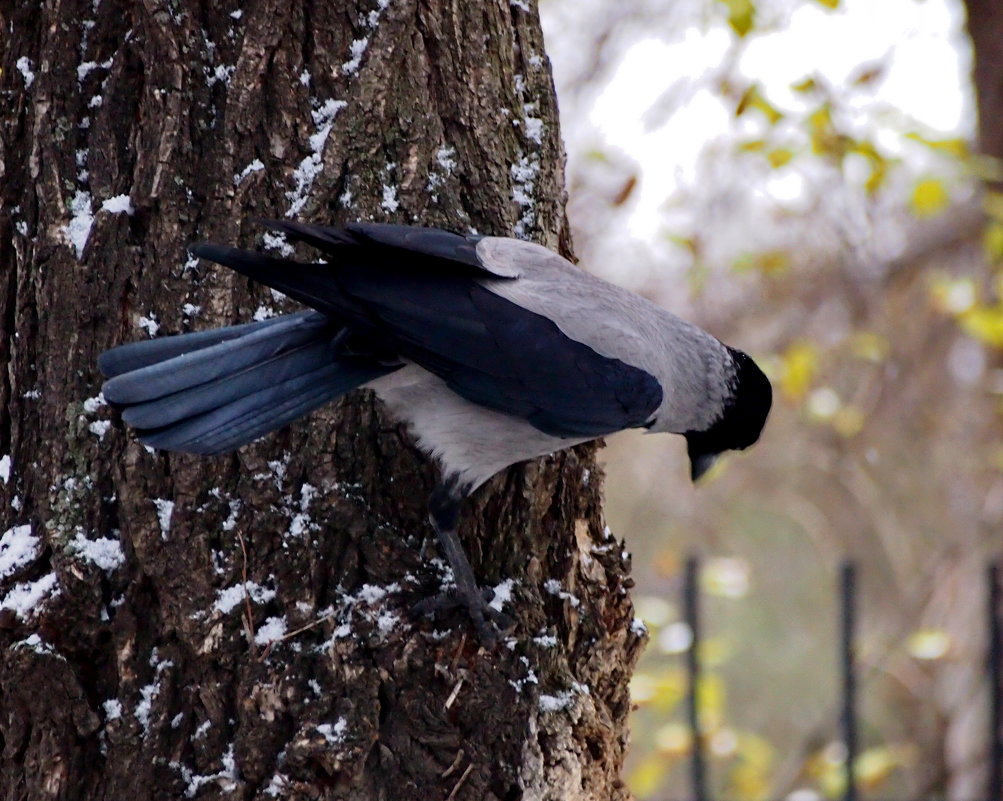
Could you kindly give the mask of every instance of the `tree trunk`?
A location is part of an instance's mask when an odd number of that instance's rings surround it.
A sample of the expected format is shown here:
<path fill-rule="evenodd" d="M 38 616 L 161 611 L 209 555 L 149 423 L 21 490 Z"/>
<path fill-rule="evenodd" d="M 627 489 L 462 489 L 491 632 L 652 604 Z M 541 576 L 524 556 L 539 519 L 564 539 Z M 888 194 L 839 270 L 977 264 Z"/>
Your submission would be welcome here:
<path fill-rule="evenodd" d="M 979 120 L 978 135 L 980 152 L 996 158 L 1003 158 L 1003 74 L 1003 8 L 994 0 L 964 0 L 968 17 L 968 31 L 972 41 L 974 53 L 973 79 L 975 85 Z"/>
<path fill-rule="evenodd" d="M 513 580 L 514 634 L 494 652 L 480 649 L 465 619 L 413 620 L 409 606 L 438 589 L 443 570 L 424 508 L 434 473 L 402 428 L 370 396 L 358 394 L 233 455 L 207 459 L 153 452 L 140 445 L 99 397 L 98 353 L 121 342 L 260 318 L 293 306 L 227 271 L 188 260 L 183 246 L 193 239 L 278 248 L 251 219 L 287 215 L 314 221 L 391 220 L 532 237 L 568 252 L 561 151 L 552 83 L 535 9 L 520 1 L 390 0 L 306 3 L 169 0 L 47 0 L 41 5 L 0 0 L 4 35 L 0 167 L 0 685 L 0 799 L 261 798 L 320 799 L 620 799 L 627 795 L 618 778 L 626 739 L 627 683 L 641 641 L 628 598 L 628 559 L 604 530 L 594 448 L 584 447 L 509 470 L 477 493 L 464 519 L 462 536 L 482 584 Z"/>
<path fill-rule="evenodd" d="M 987 693 L 980 661 L 960 662 L 944 672 L 941 681 L 934 688 L 942 709 L 951 711 L 944 718 L 945 761 L 948 799 L 969 799 L 986 793 L 991 748 L 985 736 L 989 721 Z M 997 160 L 1003 158 L 1003 6 L 994 0 L 965 0 L 969 34 L 973 47 L 973 78 L 978 114 L 978 151 Z M 959 626 L 958 645 L 969 653 L 981 655 L 988 644 L 979 631 L 983 610 L 971 607 L 971 599 L 945 582 L 940 594 L 948 599 L 944 605 L 949 612 L 941 618 L 959 621 L 970 620 L 972 625 Z M 986 188 L 999 193 L 1003 183 L 998 179 L 986 181 Z M 978 550 L 956 561 L 962 563 L 984 556 Z M 998 542 L 998 532 L 989 531 L 987 537 L 989 543 Z M 971 575 L 980 572 L 980 565 L 970 565 Z M 999 557 L 990 544 L 988 558 Z M 973 755 L 973 742 L 984 746 Z"/>

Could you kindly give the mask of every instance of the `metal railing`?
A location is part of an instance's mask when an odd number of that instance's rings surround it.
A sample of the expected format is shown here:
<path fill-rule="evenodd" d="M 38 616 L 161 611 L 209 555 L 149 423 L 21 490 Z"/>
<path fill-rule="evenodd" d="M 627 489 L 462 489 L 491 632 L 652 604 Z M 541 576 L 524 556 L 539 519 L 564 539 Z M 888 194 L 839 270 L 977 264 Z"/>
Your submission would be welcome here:
<path fill-rule="evenodd" d="M 844 560 L 839 567 L 839 593 L 840 597 L 839 658 L 841 681 L 839 732 L 845 751 L 843 801 L 859 801 L 859 787 L 855 769 L 859 751 L 857 702 L 858 685 L 855 649 L 857 623 L 858 567 L 854 560 Z M 1003 635 L 1001 562 L 989 563 L 986 573 L 986 650 L 985 670 L 989 701 L 987 741 L 989 745 L 986 790 L 986 801 L 1003 801 Z M 700 566 L 698 557 L 692 556 L 686 560 L 683 579 L 683 605 L 685 620 L 693 637 L 686 655 L 687 685 L 687 720 L 692 746 L 690 757 L 691 801 L 711 801 L 708 771 L 698 697 L 701 670 L 699 652 L 702 639 L 699 580 Z"/>

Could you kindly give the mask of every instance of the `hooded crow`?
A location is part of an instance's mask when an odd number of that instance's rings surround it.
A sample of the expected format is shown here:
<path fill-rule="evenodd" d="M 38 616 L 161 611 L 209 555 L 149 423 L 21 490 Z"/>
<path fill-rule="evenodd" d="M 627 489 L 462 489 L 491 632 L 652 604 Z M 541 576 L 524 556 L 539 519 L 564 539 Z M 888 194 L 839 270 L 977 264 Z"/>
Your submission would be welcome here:
<path fill-rule="evenodd" d="M 263 224 L 322 252 L 325 260 L 309 264 L 213 244 L 192 245 L 192 254 L 226 266 L 287 295 L 313 309 L 247 324 L 123 345 L 101 354 L 104 395 L 147 446 L 172 451 L 215 454 L 236 449 L 361 386 L 374 390 L 394 416 L 408 424 L 421 448 L 439 463 L 442 478 L 430 502 L 430 516 L 457 583 L 456 601 L 466 607 L 483 641 L 494 642 L 497 615 L 479 589 L 456 533 L 461 502 L 476 488 L 509 465 L 629 428 L 680 434 L 686 438 L 693 480 L 698 479 L 724 450 L 746 448 L 758 440 L 772 403 L 770 382 L 749 357 L 637 295 L 590 275 L 541 245 L 509 238 L 459 235 L 432 228 L 358 222 L 339 228 L 270 220 Z"/>

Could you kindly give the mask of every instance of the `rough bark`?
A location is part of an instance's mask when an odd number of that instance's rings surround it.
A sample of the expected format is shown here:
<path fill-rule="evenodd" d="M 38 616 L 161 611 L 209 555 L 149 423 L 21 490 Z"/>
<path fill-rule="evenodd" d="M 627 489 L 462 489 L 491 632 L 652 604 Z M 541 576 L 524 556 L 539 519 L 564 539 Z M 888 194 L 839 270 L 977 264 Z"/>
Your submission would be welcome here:
<path fill-rule="evenodd" d="M 282 216 L 292 208 L 309 220 L 385 219 L 531 236 L 568 252 L 561 151 L 552 83 L 536 15 L 524 3 L 429 0 L 222 3 L 161 0 L 48 0 L 40 4 L 0 0 L 0 22 L 6 38 L 0 84 L 0 485 L 0 637 L 0 799 L 254 798 L 327 799 L 615 799 L 627 796 L 617 777 L 626 740 L 627 682 L 641 640 L 632 626 L 627 559 L 604 531 L 593 448 L 586 447 L 511 469 L 479 492 L 464 519 L 462 535 L 482 583 L 514 579 L 515 634 L 493 653 L 479 648 L 463 619 L 410 620 L 408 606 L 438 588 L 442 573 L 424 507 L 434 470 L 370 396 L 356 396 L 230 456 L 205 459 L 146 451 L 98 399 L 97 354 L 118 342 L 242 321 L 289 305 L 222 269 L 188 262 L 183 246 L 194 238 L 261 246 L 254 216 Z M 101 208 L 106 200 L 127 194 L 132 214 Z"/>

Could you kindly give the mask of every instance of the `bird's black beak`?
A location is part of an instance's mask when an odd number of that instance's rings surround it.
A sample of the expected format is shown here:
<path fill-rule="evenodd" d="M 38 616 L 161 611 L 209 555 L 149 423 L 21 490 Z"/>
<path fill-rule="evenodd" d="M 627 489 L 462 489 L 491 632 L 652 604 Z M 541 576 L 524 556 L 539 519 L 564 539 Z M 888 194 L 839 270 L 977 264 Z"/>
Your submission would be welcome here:
<path fill-rule="evenodd" d="M 714 464 L 718 458 L 718 454 L 710 453 L 703 453 L 701 454 L 691 454 L 691 478 L 694 483 L 698 481 Z"/>

